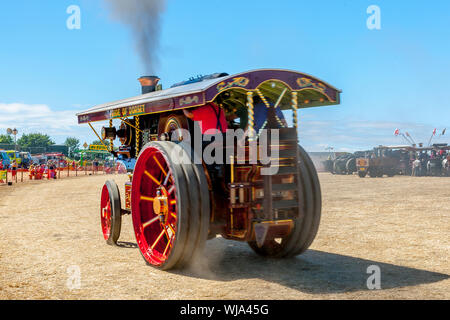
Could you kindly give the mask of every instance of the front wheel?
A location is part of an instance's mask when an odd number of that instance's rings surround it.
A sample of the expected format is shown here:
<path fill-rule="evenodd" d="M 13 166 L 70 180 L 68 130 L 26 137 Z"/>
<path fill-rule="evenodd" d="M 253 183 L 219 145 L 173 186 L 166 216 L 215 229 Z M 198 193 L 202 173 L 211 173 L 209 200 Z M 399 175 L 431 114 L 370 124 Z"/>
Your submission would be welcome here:
<path fill-rule="evenodd" d="M 108 180 L 103 187 L 101 197 L 101 223 L 102 231 L 104 238 L 109 245 L 116 245 L 118 240 L 120 236 L 121 228 L 121 208 L 120 195 L 117 184 L 114 181 Z"/>

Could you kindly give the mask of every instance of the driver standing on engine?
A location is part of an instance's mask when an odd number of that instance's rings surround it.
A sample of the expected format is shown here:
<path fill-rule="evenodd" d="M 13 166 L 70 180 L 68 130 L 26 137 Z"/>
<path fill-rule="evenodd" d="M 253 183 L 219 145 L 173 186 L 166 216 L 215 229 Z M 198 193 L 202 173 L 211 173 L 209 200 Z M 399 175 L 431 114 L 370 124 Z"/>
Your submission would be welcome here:
<path fill-rule="evenodd" d="M 225 134 L 228 127 L 224 111 L 216 103 L 210 103 L 203 106 L 197 108 L 191 109 L 183 109 L 185 116 L 194 121 L 199 123 L 201 130 L 202 134 L 208 134 L 213 135 L 214 133 L 218 133 Z"/>
<path fill-rule="evenodd" d="M 226 117 L 224 110 L 214 103 L 205 104 L 207 105 L 192 109 L 183 109 L 185 116 L 190 119 L 199 124 L 203 138 L 202 145 L 202 151 L 210 144 L 214 143 L 215 138 L 211 139 L 219 134 L 223 137 L 221 142 L 223 147 L 224 136 L 228 128 Z M 213 175 L 212 180 L 219 180 L 214 178 L 223 178 L 223 166 L 224 162 L 222 158 L 222 163 L 206 163 L 208 170 Z M 214 157 L 213 153 L 211 156 Z M 205 136 L 210 136 L 206 138 Z"/>

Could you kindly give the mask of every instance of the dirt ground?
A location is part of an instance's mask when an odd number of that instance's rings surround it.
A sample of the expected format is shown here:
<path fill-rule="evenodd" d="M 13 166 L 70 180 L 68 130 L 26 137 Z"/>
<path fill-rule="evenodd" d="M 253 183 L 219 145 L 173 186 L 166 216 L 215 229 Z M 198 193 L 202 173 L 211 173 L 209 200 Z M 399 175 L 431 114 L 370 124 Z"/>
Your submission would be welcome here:
<path fill-rule="evenodd" d="M 57 181 L 35 182 L 8 187 L 0 185 L 0 299 L 421 299 L 450 299 L 450 209 L 450 178 L 421 178 L 401 177 L 377 179 L 361 179 L 355 176 L 334 176 L 326 173 L 320 175 L 323 192 L 323 214 L 318 236 L 309 251 L 301 256 L 286 260 L 267 260 L 256 255 L 246 244 L 217 238 L 208 242 L 201 267 L 171 272 L 160 271 L 146 265 L 136 246 L 130 217 L 125 217 L 120 240 L 121 247 L 107 246 L 101 234 L 99 212 L 100 191 L 106 176 L 76 177 Z M 367 286 L 368 266 L 377 265 L 381 272 L 381 290 L 369 290 Z M 126 176 L 114 176 L 122 191 Z"/>

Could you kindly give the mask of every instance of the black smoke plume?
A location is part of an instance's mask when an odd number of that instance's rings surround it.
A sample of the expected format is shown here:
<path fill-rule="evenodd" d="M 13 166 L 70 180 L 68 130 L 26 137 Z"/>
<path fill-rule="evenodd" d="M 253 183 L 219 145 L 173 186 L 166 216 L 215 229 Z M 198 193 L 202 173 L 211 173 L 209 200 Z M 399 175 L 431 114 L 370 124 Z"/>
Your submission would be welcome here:
<path fill-rule="evenodd" d="M 166 5 L 166 0 L 105 0 L 111 10 L 111 17 L 129 27 L 135 41 L 136 49 L 148 74 L 152 76 L 155 72 L 155 68 L 158 64 L 158 53 L 160 46 L 161 16 L 165 9 Z"/>

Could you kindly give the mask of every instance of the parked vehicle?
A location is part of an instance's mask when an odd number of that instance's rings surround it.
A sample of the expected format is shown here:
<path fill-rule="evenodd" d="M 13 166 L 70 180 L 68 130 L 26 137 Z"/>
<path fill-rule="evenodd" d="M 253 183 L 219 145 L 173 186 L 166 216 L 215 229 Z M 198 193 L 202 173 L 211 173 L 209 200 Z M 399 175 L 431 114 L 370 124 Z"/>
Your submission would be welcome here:
<path fill-rule="evenodd" d="M 42 165 L 47 163 L 47 157 L 44 155 L 36 155 L 32 156 L 32 161 L 34 165 Z"/>
<path fill-rule="evenodd" d="M 28 152 L 21 152 L 19 153 L 21 160 L 21 167 L 27 169 L 29 168 L 32 163 L 32 158 L 30 153 Z"/>
<path fill-rule="evenodd" d="M 9 168 L 11 161 L 8 154 L 5 150 L 0 150 L 0 159 L 2 162 L 4 168 Z"/>
<path fill-rule="evenodd" d="M 11 163 L 11 164 L 15 161 L 19 169 L 20 168 L 22 167 L 22 160 L 20 156 L 20 152 L 12 150 L 7 150 L 9 151 L 6 151 L 10 159 Z"/>
<path fill-rule="evenodd" d="M 45 156 L 47 159 L 47 161 L 51 161 L 55 163 L 57 166 L 58 167 L 63 168 L 67 167 L 67 162 L 63 153 L 46 153 Z"/>
<path fill-rule="evenodd" d="M 353 155 L 349 153 L 345 153 L 345 154 L 340 155 L 334 160 L 333 167 L 333 171 L 331 171 L 335 174 L 342 175 L 346 175 L 351 174 L 356 171 L 356 166 L 355 159 L 354 155 Z"/>
<path fill-rule="evenodd" d="M 369 159 L 365 157 L 359 157 L 361 158 L 357 158 L 356 161 L 357 172 L 359 176 L 359 177 L 364 178 L 368 174 L 369 168 Z"/>
<path fill-rule="evenodd" d="M 357 170 L 359 177 L 363 178 L 368 174 L 371 178 L 382 177 L 385 175 L 392 177 L 396 175 L 404 175 L 411 174 L 410 165 L 410 157 L 409 152 L 412 147 L 406 146 L 379 146 L 372 150 L 363 152 L 363 155 L 360 151 L 360 155 L 356 160 Z"/>

